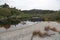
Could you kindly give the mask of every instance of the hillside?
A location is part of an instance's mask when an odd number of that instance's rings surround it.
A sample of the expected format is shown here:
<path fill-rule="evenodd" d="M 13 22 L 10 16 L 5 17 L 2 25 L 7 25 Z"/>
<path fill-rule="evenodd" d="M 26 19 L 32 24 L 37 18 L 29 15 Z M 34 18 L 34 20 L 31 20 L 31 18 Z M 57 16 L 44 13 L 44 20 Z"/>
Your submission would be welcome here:
<path fill-rule="evenodd" d="M 37 9 L 25 10 L 20 10 L 16 9 L 16 7 L 13 8 L 9 7 L 9 5 L 5 3 L 4 5 L 0 5 L 0 24 L 12 24 L 16 23 L 17 20 L 18 22 L 17 23 L 21 22 L 20 21 L 31 20 L 31 19 L 35 20 L 33 17 L 38 17 L 36 20 L 37 22 L 39 18 L 40 19 L 42 20 L 40 21 L 60 21 L 60 11 L 48 10 L 43 10 Z M 12 23 L 12 22 L 13 22 L 14 23 Z"/>

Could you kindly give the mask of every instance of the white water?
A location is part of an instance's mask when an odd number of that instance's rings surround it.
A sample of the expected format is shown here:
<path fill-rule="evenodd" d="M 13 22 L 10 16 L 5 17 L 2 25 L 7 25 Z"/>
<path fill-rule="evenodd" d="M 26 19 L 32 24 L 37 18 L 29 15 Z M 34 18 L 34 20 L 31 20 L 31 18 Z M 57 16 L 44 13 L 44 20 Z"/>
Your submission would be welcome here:
<path fill-rule="evenodd" d="M 23 21 L 27 24 L 22 25 L 24 24 L 20 23 L 15 26 L 16 25 L 11 25 L 9 29 L 6 30 L 5 28 L 1 27 L 0 29 L 0 33 L 4 32 L 9 31 L 15 30 L 19 28 L 23 28 L 27 26 L 32 25 L 36 23 L 37 23 L 37 22 L 25 21 Z"/>

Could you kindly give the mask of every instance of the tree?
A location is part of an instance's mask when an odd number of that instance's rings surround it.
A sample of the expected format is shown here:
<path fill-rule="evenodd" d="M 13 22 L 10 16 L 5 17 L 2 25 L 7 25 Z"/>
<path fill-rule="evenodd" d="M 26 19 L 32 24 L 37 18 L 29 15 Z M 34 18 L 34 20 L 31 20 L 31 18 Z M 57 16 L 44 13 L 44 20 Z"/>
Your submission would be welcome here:
<path fill-rule="evenodd" d="M 5 3 L 6 4 L 1 5 L 0 7 L 5 8 L 9 8 L 9 5 Z"/>
<path fill-rule="evenodd" d="M 11 13 L 9 9 L 7 8 L 0 8 L 0 15 L 5 17 L 10 16 L 11 16 Z"/>

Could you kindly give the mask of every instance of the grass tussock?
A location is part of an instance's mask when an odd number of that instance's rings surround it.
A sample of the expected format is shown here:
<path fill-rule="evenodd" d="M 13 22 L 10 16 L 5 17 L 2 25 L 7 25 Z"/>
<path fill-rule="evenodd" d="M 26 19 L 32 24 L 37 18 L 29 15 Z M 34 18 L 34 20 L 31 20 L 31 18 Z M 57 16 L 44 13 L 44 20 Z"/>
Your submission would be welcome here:
<path fill-rule="evenodd" d="M 32 35 L 31 40 L 33 40 L 33 37 L 38 35 L 40 37 L 44 36 L 43 35 L 41 31 L 33 31 Z"/>
<path fill-rule="evenodd" d="M 54 26 L 53 28 L 50 28 L 50 30 L 57 32 L 57 30 Z"/>
<path fill-rule="evenodd" d="M 43 36 L 43 34 L 40 30 L 40 32 L 38 32 L 38 36 L 41 37 Z"/>
<path fill-rule="evenodd" d="M 34 37 L 36 35 L 42 36 L 43 35 L 41 31 L 35 31 L 32 33 Z"/>
<path fill-rule="evenodd" d="M 55 27 L 51 28 L 48 26 L 43 29 L 46 31 L 47 31 L 51 30 L 57 32 L 57 29 Z"/>
<path fill-rule="evenodd" d="M 42 35 L 47 36 L 51 36 L 46 32 Z"/>
<path fill-rule="evenodd" d="M 60 31 L 57 32 L 60 34 Z"/>
<path fill-rule="evenodd" d="M 5 29 L 9 29 L 10 27 L 10 25 L 3 25 L 3 26 Z"/>
<path fill-rule="evenodd" d="M 50 37 L 52 35 L 56 35 L 54 34 L 50 34 L 47 32 L 43 32 L 42 34 L 42 32 L 38 30 L 39 31 L 35 30 L 37 31 L 33 31 L 31 39 L 32 40 L 34 36 L 38 35 L 40 37 L 45 37 L 49 36 Z M 55 32 L 59 32 L 60 34 L 60 31 L 57 31 L 57 29 L 55 27 L 51 28 L 48 26 L 43 29 L 46 31 L 47 31 L 51 30 Z"/>
<path fill-rule="evenodd" d="M 41 31 L 33 31 L 32 35 L 31 40 L 34 38 L 32 37 L 39 35 L 37 36 L 42 37 L 51 36 L 46 32 L 42 33 Z"/>
<path fill-rule="evenodd" d="M 50 27 L 48 26 L 44 28 L 45 31 L 49 31 Z"/>

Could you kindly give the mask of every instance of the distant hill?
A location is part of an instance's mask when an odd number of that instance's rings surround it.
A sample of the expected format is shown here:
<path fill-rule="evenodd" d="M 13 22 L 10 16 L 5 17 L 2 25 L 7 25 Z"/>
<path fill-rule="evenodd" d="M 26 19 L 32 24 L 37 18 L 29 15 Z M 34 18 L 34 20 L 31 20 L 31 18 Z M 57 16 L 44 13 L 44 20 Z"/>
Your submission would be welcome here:
<path fill-rule="evenodd" d="M 56 11 L 50 10 L 42 10 L 36 9 L 32 9 L 30 10 L 24 10 L 21 12 L 28 13 L 32 13 L 43 14 L 52 13 Z"/>

